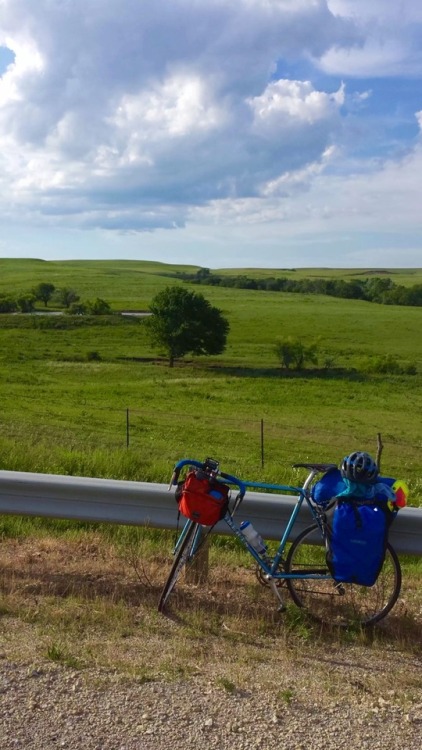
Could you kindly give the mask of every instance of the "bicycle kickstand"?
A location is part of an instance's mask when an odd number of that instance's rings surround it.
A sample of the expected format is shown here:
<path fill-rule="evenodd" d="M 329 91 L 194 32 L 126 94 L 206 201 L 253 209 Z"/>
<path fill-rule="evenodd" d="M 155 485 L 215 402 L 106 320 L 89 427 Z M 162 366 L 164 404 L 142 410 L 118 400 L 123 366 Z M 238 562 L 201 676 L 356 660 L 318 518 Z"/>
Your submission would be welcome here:
<path fill-rule="evenodd" d="M 277 588 L 276 580 L 269 575 L 267 575 L 266 578 L 268 582 L 271 589 L 279 602 L 278 612 L 283 612 L 286 610 L 286 606 L 281 595 L 278 586 Z"/>

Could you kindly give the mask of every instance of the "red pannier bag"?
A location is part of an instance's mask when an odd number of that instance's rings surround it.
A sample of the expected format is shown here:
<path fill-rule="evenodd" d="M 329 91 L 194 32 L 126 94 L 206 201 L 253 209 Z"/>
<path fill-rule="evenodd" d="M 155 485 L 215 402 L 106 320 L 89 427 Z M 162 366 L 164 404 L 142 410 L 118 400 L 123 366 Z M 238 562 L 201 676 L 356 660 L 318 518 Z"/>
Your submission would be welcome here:
<path fill-rule="evenodd" d="M 205 526 L 213 526 L 225 516 L 228 507 L 230 490 L 229 486 L 210 477 L 199 471 L 190 471 L 187 475 L 186 479 L 178 487 L 176 493 L 176 499 L 178 503 L 180 512 L 187 518 L 195 522 Z"/>

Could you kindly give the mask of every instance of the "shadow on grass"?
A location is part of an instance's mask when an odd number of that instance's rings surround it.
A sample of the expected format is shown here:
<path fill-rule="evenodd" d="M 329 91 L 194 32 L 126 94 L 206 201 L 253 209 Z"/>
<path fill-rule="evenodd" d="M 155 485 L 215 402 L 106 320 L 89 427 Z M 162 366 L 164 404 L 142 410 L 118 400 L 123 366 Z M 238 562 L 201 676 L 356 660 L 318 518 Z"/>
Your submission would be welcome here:
<path fill-rule="evenodd" d="M 30 579 L 25 571 L 16 570 L 10 573 L 4 572 L 1 581 L 1 588 L 4 595 L 18 594 L 38 600 L 42 597 L 55 597 L 59 599 L 74 597 L 88 601 L 92 601 L 101 598 L 112 603 L 122 602 L 129 606 L 139 606 L 140 602 L 152 605 L 157 602 L 161 591 L 161 586 L 129 580 L 122 575 L 63 572 L 52 573 L 47 571 L 36 574 Z"/>
<path fill-rule="evenodd" d="M 349 628 L 344 628 L 319 622 L 313 619 L 302 609 L 293 604 L 286 593 L 285 598 L 286 610 L 280 614 L 271 594 L 267 598 L 263 591 L 258 603 L 242 596 L 229 597 L 223 594 L 221 598 L 211 599 L 206 588 L 187 588 L 181 587 L 172 594 L 168 601 L 164 616 L 180 625 L 189 625 L 192 614 L 202 611 L 205 629 L 209 635 L 219 635 L 212 630 L 216 615 L 220 622 L 226 618 L 233 618 L 244 623 L 246 632 L 233 631 L 236 640 L 253 643 L 257 635 L 273 638 L 282 635 L 297 636 L 307 642 L 320 642 L 326 645 L 351 644 L 355 643 L 371 647 L 376 643 L 380 645 L 393 645 L 400 651 L 406 650 L 420 655 L 422 647 L 422 631 L 420 619 L 405 607 L 398 603 L 393 611 L 383 620 L 372 626 L 364 628 L 357 625 Z M 335 664 L 339 657 L 337 652 L 330 661 Z"/>
<path fill-rule="evenodd" d="M 122 362 L 150 363 L 161 365 L 168 365 L 168 359 L 161 357 L 156 356 L 152 357 L 147 357 L 125 356 L 118 356 L 115 361 Z"/>
<path fill-rule="evenodd" d="M 287 607 L 285 612 L 279 614 L 272 595 L 259 587 L 232 586 L 230 582 L 218 580 L 209 585 L 178 585 L 169 598 L 163 617 L 177 625 L 194 629 L 202 637 L 223 635 L 230 639 L 253 644 L 256 636 L 274 638 L 288 635 L 326 644 L 349 644 L 357 643 L 370 646 L 374 643 L 395 645 L 399 649 L 420 653 L 422 646 L 422 631 L 420 619 L 400 601 L 387 618 L 371 628 L 354 627 L 349 630 L 322 624 L 313 620 L 291 602 L 286 591 L 285 598 Z M 130 608 L 142 607 L 153 611 L 157 610 L 163 584 L 156 581 L 135 581 L 127 576 L 127 571 L 115 573 L 96 573 L 65 571 L 61 572 L 5 569 L 1 577 L 1 588 L 5 598 L 2 613 L 8 614 L 6 597 L 10 595 L 38 605 L 43 597 L 48 603 L 53 598 L 64 600 L 75 597 L 88 603 L 101 600 L 110 605 L 123 604 Z M 238 623 L 233 629 L 226 626 L 226 621 Z M 339 659 L 338 652 L 331 662 L 335 665 Z"/>
<path fill-rule="evenodd" d="M 364 381 L 369 379 L 370 375 L 352 368 L 314 368 L 295 370 L 288 370 L 278 367 L 255 367 L 227 365 L 200 360 L 190 360 L 185 359 L 175 361 L 173 369 L 195 368 L 206 372 L 220 373 L 225 376 L 248 378 L 274 378 L 287 380 L 308 379 Z M 168 359 L 161 357 L 138 357 L 120 356 L 116 360 L 169 367 Z"/>

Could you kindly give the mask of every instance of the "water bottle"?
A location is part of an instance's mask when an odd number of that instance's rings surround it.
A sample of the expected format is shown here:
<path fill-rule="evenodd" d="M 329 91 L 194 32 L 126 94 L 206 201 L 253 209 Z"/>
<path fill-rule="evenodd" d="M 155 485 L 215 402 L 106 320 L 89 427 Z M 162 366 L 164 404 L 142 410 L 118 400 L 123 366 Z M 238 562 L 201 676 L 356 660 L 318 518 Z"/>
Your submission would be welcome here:
<path fill-rule="evenodd" d="M 258 532 L 254 528 L 250 521 L 243 521 L 240 525 L 240 529 L 247 540 L 257 553 L 262 555 L 266 552 L 267 548 L 262 538 Z"/>

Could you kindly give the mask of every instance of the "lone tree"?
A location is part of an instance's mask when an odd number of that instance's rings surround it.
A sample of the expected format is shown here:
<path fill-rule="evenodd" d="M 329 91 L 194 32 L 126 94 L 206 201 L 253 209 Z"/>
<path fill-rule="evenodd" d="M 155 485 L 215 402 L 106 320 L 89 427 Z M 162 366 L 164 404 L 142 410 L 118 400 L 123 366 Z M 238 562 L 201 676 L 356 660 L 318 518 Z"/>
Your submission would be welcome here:
<path fill-rule="evenodd" d="M 49 301 L 52 297 L 55 291 L 55 286 L 51 283 L 39 283 L 33 290 L 33 294 L 36 300 L 40 300 L 44 302 L 45 307 L 47 307 Z"/>
<path fill-rule="evenodd" d="M 55 301 L 67 309 L 74 303 L 79 301 L 80 297 L 74 289 L 68 288 L 62 288 L 55 291 L 54 296 Z"/>
<path fill-rule="evenodd" d="M 229 329 L 229 323 L 218 308 L 214 307 L 200 294 L 185 289 L 181 287 L 168 287 L 156 295 L 150 305 L 151 316 L 145 320 L 150 340 L 153 346 L 165 351 L 169 360 L 169 366 L 173 367 L 175 360 L 183 357 L 188 353 L 199 355 L 204 354 L 212 355 L 219 354 L 224 350 Z"/>

